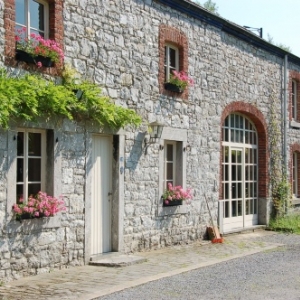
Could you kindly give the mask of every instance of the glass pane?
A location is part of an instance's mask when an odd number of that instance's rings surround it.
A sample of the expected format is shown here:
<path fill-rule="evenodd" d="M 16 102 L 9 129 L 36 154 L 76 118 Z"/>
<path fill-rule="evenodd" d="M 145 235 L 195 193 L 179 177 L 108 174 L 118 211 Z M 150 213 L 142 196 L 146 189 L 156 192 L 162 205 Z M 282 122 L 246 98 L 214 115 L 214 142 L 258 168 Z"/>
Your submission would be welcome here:
<path fill-rule="evenodd" d="M 17 155 L 19 156 L 23 156 L 24 154 L 24 133 L 22 132 L 18 132 L 17 137 Z"/>
<path fill-rule="evenodd" d="M 28 196 L 31 195 L 36 195 L 41 189 L 41 184 L 36 184 L 37 183 L 33 184 L 28 184 Z"/>
<path fill-rule="evenodd" d="M 167 180 L 172 180 L 173 182 L 173 163 L 167 163 L 167 172 L 166 176 Z"/>
<path fill-rule="evenodd" d="M 224 126 L 227 127 L 229 126 L 229 117 L 226 117 Z"/>
<path fill-rule="evenodd" d="M 253 202 L 253 213 L 256 214 L 257 214 L 257 199 L 254 199 Z"/>
<path fill-rule="evenodd" d="M 237 197 L 237 184 L 235 183 L 236 184 L 232 184 L 232 199 L 236 199 Z"/>
<path fill-rule="evenodd" d="M 232 217 L 236 217 L 237 215 L 237 206 L 236 208 L 237 204 L 237 201 L 232 201 Z"/>
<path fill-rule="evenodd" d="M 224 183 L 225 189 L 224 199 L 229 199 L 229 185 L 227 182 L 225 185 Z"/>
<path fill-rule="evenodd" d="M 169 144 L 167 144 L 166 155 L 166 160 L 169 161 L 173 161 L 173 145 Z"/>
<path fill-rule="evenodd" d="M 235 137 L 234 134 L 235 130 L 234 129 L 230 129 L 230 141 L 233 142 L 235 141 Z"/>
<path fill-rule="evenodd" d="M 21 198 L 23 199 L 23 184 L 18 184 L 16 187 L 16 194 L 17 198 L 16 200 L 17 204 L 23 203 L 18 200 Z"/>
<path fill-rule="evenodd" d="M 35 1 L 31 0 L 29 6 L 30 4 L 30 27 L 36 29 L 37 29 L 40 31 L 44 31 L 44 22 L 45 24 L 44 17 L 44 5 Z"/>
<path fill-rule="evenodd" d="M 175 49 L 169 48 L 170 53 L 169 60 L 169 66 L 175 68 L 176 68 L 176 53 Z"/>
<path fill-rule="evenodd" d="M 235 128 L 239 128 L 241 126 L 239 124 L 241 123 L 239 122 L 240 120 L 238 115 L 236 115 L 235 120 Z"/>
<path fill-rule="evenodd" d="M 34 158 L 32 159 L 28 159 L 28 180 L 31 181 L 41 181 L 41 159 L 38 159 Z"/>
<path fill-rule="evenodd" d="M 229 132 L 227 128 L 224 128 L 224 141 L 227 141 L 228 143 L 229 139 Z"/>
<path fill-rule="evenodd" d="M 15 11 L 16 23 L 23 24 L 21 25 L 26 25 L 25 22 L 25 4 L 24 0 L 15 0 Z"/>
<path fill-rule="evenodd" d="M 257 161 L 257 150 L 255 149 L 251 150 L 253 151 L 253 163 L 255 163 L 256 165 Z"/>
<path fill-rule="evenodd" d="M 256 138 L 256 134 L 254 131 L 253 136 L 253 144 L 255 144 L 256 146 L 257 142 Z"/>
<path fill-rule="evenodd" d="M 233 150 L 231 152 L 231 162 L 234 163 L 236 162 L 236 152 L 237 151 Z"/>
<path fill-rule="evenodd" d="M 249 200 L 250 206 L 250 212 L 248 213 L 253 214 L 253 199 L 251 200 Z"/>
<path fill-rule="evenodd" d="M 239 142 L 240 138 L 240 131 L 239 130 L 235 130 L 235 142 Z"/>
<path fill-rule="evenodd" d="M 226 201 L 224 204 L 225 204 L 224 207 L 225 205 L 224 214 L 225 219 L 226 218 L 230 217 L 229 214 L 229 202 Z"/>
<path fill-rule="evenodd" d="M 231 177 L 232 181 L 236 181 L 237 177 L 236 179 L 236 167 L 237 166 L 233 165 L 231 167 L 231 173 L 232 171 Z"/>
<path fill-rule="evenodd" d="M 253 178 L 256 182 L 257 179 L 257 168 L 258 167 L 254 166 L 253 173 L 254 177 Z"/>
<path fill-rule="evenodd" d="M 249 129 L 249 122 L 245 117 L 244 121 L 245 119 L 245 129 Z"/>
<path fill-rule="evenodd" d="M 31 156 L 41 156 L 41 134 L 39 133 L 28 133 L 28 155 Z"/>
<path fill-rule="evenodd" d="M 238 188 L 238 198 L 242 198 L 242 183 L 239 183 L 237 184 Z"/>
<path fill-rule="evenodd" d="M 248 144 L 249 144 L 249 132 L 247 131 L 245 131 L 245 143 Z"/>
<path fill-rule="evenodd" d="M 237 163 L 241 163 L 242 161 L 242 152 L 240 151 L 236 151 L 237 155 Z"/>
<path fill-rule="evenodd" d="M 238 216 L 242 216 L 242 201 L 238 201 Z"/>
<path fill-rule="evenodd" d="M 239 165 L 237 167 L 237 180 L 240 181 L 242 180 L 242 167 L 243 166 Z"/>
<path fill-rule="evenodd" d="M 234 119 L 235 115 L 233 114 L 231 114 L 230 117 L 230 125 L 233 129 L 234 125 Z"/>
<path fill-rule="evenodd" d="M 241 143 L 245 142 L 243 141 L 244 137 L 244 131 L 240 130 L 240 137 L 239 142 Z"/>
<path fill-rule="evenodd" d="M 24 160 L 22 158 L 18 158 L 17 161 L 17 182 L 23 182 L 23 164 Z"/>
<path fill-rule="evenodd" d="M 229 166 L 227 165 L 223 166 L 225 167 L 224 170 L 224 175 L 225 181 L 228 181 L 229 179 Z"/>
<path fill-rule="evenodd" d="M 224 151 L 224 160 L 227 164 L 229 161 L 229 147 L 225 147 L 222 149 L 226 149 Z"/>

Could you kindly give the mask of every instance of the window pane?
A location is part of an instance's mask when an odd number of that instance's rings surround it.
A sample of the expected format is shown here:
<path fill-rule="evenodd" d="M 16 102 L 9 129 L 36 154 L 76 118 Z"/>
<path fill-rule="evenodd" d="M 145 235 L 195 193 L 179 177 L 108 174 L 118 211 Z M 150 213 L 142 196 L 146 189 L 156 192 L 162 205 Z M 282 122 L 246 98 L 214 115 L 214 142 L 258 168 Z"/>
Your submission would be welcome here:
<path fill-rule="evenodd" d="M 17 197 L 16 201 L 18 204 L 22 203 L 18 200 L 21 198 L 23 198 L 23 184 L 18 185 L 20 184 L 18 184 L 16 187 L 16 193 Z"/>
<path fill-rule="evenodd" d="M 17 182 L 23 182 L 23 164 L 24 160 L 22 158 L 18 158 L 17 161 Z"/>
<path fill-rule="evenodd" d="M 229 202 L 225 202 L 224 217 L 226 218 L 230 217 L 229 214 Z"/>
<path fill-rule="evenodd" d="M 17 156 L 23 156 L 24 154 L 24 133 L 22 132 L 18 132 L 17 137 Z"/>
<path fill-rule="evenodd" d="M 41 181 L 41 159 L 38 159 L 34 158 L 32 159 L 28 159 L 28 180 L 31 181 Z"/>
<path fill-rule="evenodd" d="M 36 29 L 37 29 L 40 31 L 44 31 L 45 27 L 44 29 L 44 5 L 35 1 L 31 0 L 30 3 L 30 27 Z"/>
<path fill-rule="evenodd" d="M 36 195 L 41 189 L 41 184 L 28 184 L 28 196 L 32 195 Z"/>
<path fill-rule="evenodd" d="M 174 69 L 176 69 L 176 53 L 175 49 L 169 48 L 169 66 L 173 68 Z"/>
<path fill-rule="evenodd" d="M 167 161 L 173 161 L 173 145 L 169 144 L 167 144 L 167 150 L 166 155 L 167 155 L 166 157 Z"/>
<path fill-rule="evenodd" d="M 41 134 L 39 133 L 29 133 L 28 136 L 29 140 L 28 141 L 28 155 L 31 156 L 41 156 Z"/>
<path fill-rule="evenodd" d="M 15 9 L 16 19 L 16 23 L 24 25 L 26 25 L 25 22 L 25 1 L 23 0 L 15 0 Z"/>
<path fill-rule="evenodd" d="M 167 163 L 167 172 L 166 176 L 167 180 L 173 180 L 174 176 L 173 178 L 173 163 Z"/>

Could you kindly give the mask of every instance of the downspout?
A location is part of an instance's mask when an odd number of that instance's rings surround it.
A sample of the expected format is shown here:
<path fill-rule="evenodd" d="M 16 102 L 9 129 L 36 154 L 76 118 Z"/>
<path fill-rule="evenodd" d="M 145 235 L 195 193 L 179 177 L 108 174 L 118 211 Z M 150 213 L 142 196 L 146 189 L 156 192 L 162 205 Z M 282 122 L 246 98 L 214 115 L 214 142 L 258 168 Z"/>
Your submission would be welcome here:
<path fill-rule="evenodd" d="M 283 177 L 286 181 L 287 179 L 287 169 L 288 171 L 287 164 L 287 101 L 288 97 L 287 92 L 288 92 L 287 85 L 287 81 L 288 77 L 287 73 L 288 59 L 288 55 L 285 55 L 284 60 L 284 97 L 283 102 L 284 100 L 283 107 L 283 112 L 284 122 L 283 127 L 284 125 L 283 136 L 283 170 L 282 179 Z M 288 203 L 285 203 L 285 213 L 287 213 L 287 211 Z"/>

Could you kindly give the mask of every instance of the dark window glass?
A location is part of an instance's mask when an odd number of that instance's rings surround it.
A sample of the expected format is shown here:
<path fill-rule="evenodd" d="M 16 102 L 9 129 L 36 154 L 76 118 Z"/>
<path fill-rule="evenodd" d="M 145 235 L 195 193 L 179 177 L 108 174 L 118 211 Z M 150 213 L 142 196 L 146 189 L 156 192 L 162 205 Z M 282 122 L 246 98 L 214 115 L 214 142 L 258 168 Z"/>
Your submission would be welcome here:
<path fill-rule="evenodd" d="M 23 0 L 15 0 L 15 9 L 16 19 L 16 23 L 24 25 L 26 25 L 25 22 L 25 1 Z"/>
<path fill-rule="evenodd" d="M 44 5 L 35 1 L 31 0 L 30 3 L 30 26 L 31 28 L 39 33 L 44 31 Z M 32 29 L 31 32 L 32 34 Z"/>
<path fill-rule="evenodd" d="M 17 182 L 23 182 L 23 172 L 24 164 L 23 166 L 24 159 L 22 158 L 18 158 L 17 161 Z"/>
<path fill-rule="evenodd" d="M 22 132 L 18 132 L 17 137 L 17 156 L 23 156 L 24 154 L 24 133 Z"/>
<path fill-rule="evenodd" d="M 31 156 L 41 156 L 41 134 L 39 133 L 29 133 L 28 136 L 28 155 Z"/>
<path fill-rule="evenodd" d="M 28 159 L 28 179 L 30 182 L 33 181 L 41 181 L 41 159 L 38 159 L 34 158 L 32 159 Z"/>

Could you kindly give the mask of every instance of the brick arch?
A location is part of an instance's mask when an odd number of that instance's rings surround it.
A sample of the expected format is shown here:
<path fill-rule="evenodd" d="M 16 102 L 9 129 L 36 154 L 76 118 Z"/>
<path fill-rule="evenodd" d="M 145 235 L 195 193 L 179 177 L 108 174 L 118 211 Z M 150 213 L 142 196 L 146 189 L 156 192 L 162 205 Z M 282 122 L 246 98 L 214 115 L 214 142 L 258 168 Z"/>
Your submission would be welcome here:
<path fill-rule="evenodd" d="M 261 111 L 254 106 L 250 104 L 245 103 L 241 101 L 230 103 L 224 110 L 221 117 L 221 122 L 220 126 L 222 127 L 227 116 L 233 113 L 240 113 L 247 117 L 252 121 L 256 128 L 258 137 L 258 193 L 258 197 L 266 198 L 268 195 L 269 175 L 268 170 L 268 163 L 269 159 L 268 148 L 268 138 L 267 127 L 264 116 Z M 222 161 L 223 157 L 220 154 L 220 180 L 219 199 L 223 199 L 223 194 L 221 182 L 222 182 Z M 220 149 L 222 149 L 222 144 L 223 138 L 222 134 L 223 132 L 221 129 L 221 137 L 220 141 L 221 145 Z"/>

